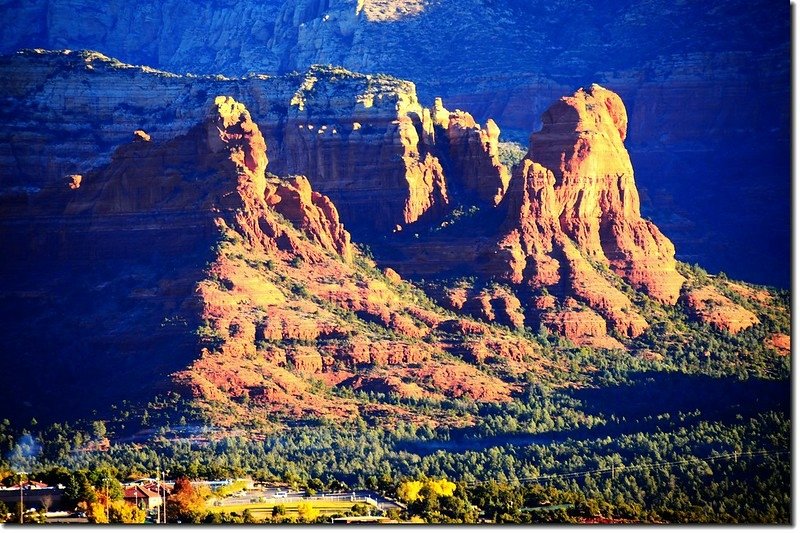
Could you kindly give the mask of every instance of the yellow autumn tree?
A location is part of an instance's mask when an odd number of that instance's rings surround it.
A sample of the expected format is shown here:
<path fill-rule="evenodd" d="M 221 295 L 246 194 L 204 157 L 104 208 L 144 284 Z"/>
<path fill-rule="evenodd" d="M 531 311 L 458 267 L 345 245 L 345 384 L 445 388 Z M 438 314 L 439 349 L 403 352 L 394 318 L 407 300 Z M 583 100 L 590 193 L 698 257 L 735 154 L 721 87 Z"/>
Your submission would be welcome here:
<path fill-rule="evenodd" d="M 405 481 L 400 484 L 397 490 L 398 497 L 405 502 L 409 503 L 415 501 L 419 498 L 419 493 L 424 486 L 424 481 L 411 480 Z"/>
<path fill-rule="evenodd" d="M 440 497 L 449 496 L 453 496 L 456 488 L 456 484 L 450 481 L 445 478 L 438 480 L 429 480 L 427 483 L 433 493 Z"/>
<path fill-rule="evenodd" d="M 121 523 L 125 524 L 140 523 L 144 523 L 146 515 L 145 511 L 135 506 L 121 500 L 111 501 L 109 507 L 109 514 L 108 519 L 110 523 Z"/>
<path fill-rule="evenodd" d="M 201 485 L 197 486 L 193 486 L 188 478 L 184 477 L 180 477 L 176 480 L 172 494 L 168 496 L 167 505 L 168 516 L 172 519 L 179 520 L 184 523 L 200 523 L 205 517 L 208 512 L 206 505 L 206 501 L 211 495 L 210 491 L 207 486 Z"/>
<path fill-rule="evenodd" d="M 398 497 L 402 500 L 408 503 L 414 502 L 418 499 L 423 488 L 427 487 L 429 491 L 439 497 L 446 496 L 452 496 L 457 485 L 445 478 L 439 479 L 410 480 L 401 483 L 397 490 Z"/>
<path fill-rule="evenodd" d="M 105 524 L 109 523 L 108 518 L 106 514 L 104 504 L 97 502 L 88 504 L 87 517 L 90 523 L 101 524 Z"/>
<path fill-rule="evenodd" d="M 309 502 L 301 501 L 298 505 L 297 511 L 299 520 L 303 522 L 312 522 L 320 515 L 320 511 L 316 508 Z"/>

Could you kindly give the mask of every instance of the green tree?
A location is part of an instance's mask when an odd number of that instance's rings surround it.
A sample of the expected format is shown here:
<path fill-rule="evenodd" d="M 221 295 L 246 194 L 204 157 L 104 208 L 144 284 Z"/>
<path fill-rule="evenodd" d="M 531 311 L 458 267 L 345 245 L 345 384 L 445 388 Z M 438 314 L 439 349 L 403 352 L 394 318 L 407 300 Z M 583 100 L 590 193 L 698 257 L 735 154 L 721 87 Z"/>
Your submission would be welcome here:
<path fill-rule="evenodd" d="M 248 524 L 254 524 L 262 522 L 257 519 L 250 509 L 246 508 L 243 513 L 242 517 L 243 519 L 243 523 Z"/>
<path fill-rule="evenodd" d="M 514 522 L 518 520 L 519 510 L 522 506 L 523 498 L 520 490 L 505 483 L 499 483 L 491 480 L 490 482 L 479 485 L 472 490 L 472 502 L 476 505 L 483 511 L 485 516 L 494 522 Z"/>
<path fill-rule="evenodd" d="M 69 507 L 74 508 L 81 502 L 90 503 L 94 503 L 97 499 L 95 492 L 84 471 L 79 470 L 73 473 L 65 484 L 64 498 L 66 503 Z"/>
<path fill-rule="evenodd" d="M 104 422 L 100 420 L 92 422 L 92 433 L 95 439 L 101 440 L 106 436 L 107 432 L 106 427 Z"/>

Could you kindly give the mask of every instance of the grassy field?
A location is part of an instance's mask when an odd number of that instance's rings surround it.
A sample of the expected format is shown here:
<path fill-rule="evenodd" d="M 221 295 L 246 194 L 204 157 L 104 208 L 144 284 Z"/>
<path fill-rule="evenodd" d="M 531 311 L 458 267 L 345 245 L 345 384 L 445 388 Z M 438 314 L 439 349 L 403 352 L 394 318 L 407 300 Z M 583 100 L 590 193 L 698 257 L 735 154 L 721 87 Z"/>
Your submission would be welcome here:
<path fill-rule="evenodd" d="M 215 513 L 231 513 L 235 512 L 241 514 L 248 508 L 255 518 L 262 519 L 268 516 L 272 516 L 273 507 L 279 504 L 275 503 L 248 503 L 232 505 L 209 506 L 208 510 Z M 322 515 L 326 515 L 339 514 L 351 509 L 357 503 L 364 503 L 362 502 L 340 501 L 329 501 L 307 500 Z M 300 502 L 295 501 L 280 504 L 284 506 L 286 511 L 286 516 L 297 516 L 298 512 L 298 506 Z"/>

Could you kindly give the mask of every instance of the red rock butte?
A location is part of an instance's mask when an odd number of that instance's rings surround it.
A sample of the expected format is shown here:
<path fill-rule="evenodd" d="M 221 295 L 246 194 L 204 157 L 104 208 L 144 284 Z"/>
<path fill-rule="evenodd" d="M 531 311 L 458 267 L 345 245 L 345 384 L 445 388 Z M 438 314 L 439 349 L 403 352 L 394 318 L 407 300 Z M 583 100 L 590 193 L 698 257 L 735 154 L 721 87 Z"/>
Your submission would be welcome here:
<path fill-rule="evenodd" d="M 530 208 L 538 217 L 537 224 L 549 226 L 547 230 L 530 232 L 531 246 L 535 250 L 547 249 L 550 245 L 542 241 L 550 236 L 552 241 L 563 241 L 562 235 L 568 237 L 587 259 L 606 265 L 636 288 L 643 290 L 660 302 L 673 304 L 677 301 L 684 278 L 676 272 L 673 245 L 653 223 L 642 218 L 632 165 L 624 144 L 627 128 L 627 114 L 621 99 L 615 93 L 593 84 L 589 91 L 580 89 L 573 96 L 562 98 L 542 116 L 543 128 L 530 137 L 530 148 L 517 175 L 524 182 L 525 194 L 530 202 L 539 204 Z M 551 265 L 544 267 L 545 276 L 553 273 Z"/>

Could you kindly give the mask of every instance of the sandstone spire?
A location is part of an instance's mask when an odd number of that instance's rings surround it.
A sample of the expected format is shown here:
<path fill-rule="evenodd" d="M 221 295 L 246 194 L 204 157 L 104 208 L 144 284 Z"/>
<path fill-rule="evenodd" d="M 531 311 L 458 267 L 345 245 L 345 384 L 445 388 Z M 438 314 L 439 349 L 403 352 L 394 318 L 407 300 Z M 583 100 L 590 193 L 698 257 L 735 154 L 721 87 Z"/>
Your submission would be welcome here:
<path fill-rule="evenodd" d="M 684 278 L 675 270 L 674 247 L 653 223 L 642 218 L 632 165 L 624 143 L 627 126 L 626 110 L 619 96 L 596 84 L 587 91 L 580 89 L 573 96 L 562 98 L 544 114 L 542 131 L 533 134 L 520 177 L 527 180 L 537 168 L 532 162 L 553 173 L 556 212 L 551 214 L 558 218 L 561 231 L 574 242 L 585 257 L 608 265 L 637 289 L 641 289 L 660 302 L 673 304 L 677 301 Z"/>

